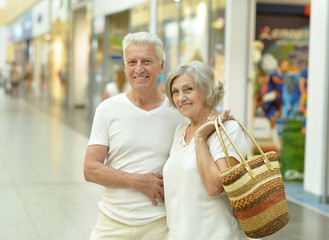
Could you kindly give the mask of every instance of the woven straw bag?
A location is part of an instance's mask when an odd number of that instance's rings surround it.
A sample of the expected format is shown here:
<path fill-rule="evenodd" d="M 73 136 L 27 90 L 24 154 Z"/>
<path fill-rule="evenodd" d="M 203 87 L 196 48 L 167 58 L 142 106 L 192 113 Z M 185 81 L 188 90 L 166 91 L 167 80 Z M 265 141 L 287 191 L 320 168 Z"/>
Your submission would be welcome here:
<path fill-rule="evenodd" d="M 253 157 L 247 160 L 243 157 L 229 136 L 222 123 L 219 117 L 215 121 L 215 127 L 225 154 L 229 168 L 219 173 L 220 180 L 233 208 L 233 213 L 240 223 L 243 230 L 249 238 L 261 238 L 273 234 L 285 226 L 289 221 L 289 217 L 283 181 L 277 156 L 274 151 L 264 153 L 254 139 L 243 125 L 235 119 L 242 129 L 256 146 L 261 154 Z M 231 168 L 228 154 L 220 131 L 219 130 L 218 123 L 243 162 Z"/>

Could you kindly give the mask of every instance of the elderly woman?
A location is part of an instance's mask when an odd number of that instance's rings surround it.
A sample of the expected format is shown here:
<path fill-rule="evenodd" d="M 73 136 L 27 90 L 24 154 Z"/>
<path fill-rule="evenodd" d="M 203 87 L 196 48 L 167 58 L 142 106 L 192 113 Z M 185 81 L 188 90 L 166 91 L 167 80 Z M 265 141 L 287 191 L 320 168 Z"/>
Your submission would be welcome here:
<path fill-rule="evenodd" d="M 237 220 L 233 215 L 231 206 L 227 196 L 224 191 L 218 175 L 223 170 L 228 168 L 224 153 L 214 127 L 214 116 L 219 114 L 213 110 L 223 97 L 224 92 L 222 84 L 215 83 L 212 69 L 202 62 L 194 61 L 189 64 L 183 63 L 174 68 L 167 76 L 165 90 L 170 102 L 183 116 L 187 117 L 190 121 L 179 124 L 176 129 L 172 146 L 170 152 L 170 156 L 164 167 L 164 189 L 167 214 L 167 223 L 169 230 L 168 239 L 182 239 L 215 240 L 226 239 L 230 240 L 246 238 Z M 245 155 L 247 151 L 247 143 L 245 135 L 237 122 L 230 120 L 223 124 L 241 153 Z M 227 147 L 232 166 L 239 163 L 239 157 L 223 133 L 224 142 Z"/>

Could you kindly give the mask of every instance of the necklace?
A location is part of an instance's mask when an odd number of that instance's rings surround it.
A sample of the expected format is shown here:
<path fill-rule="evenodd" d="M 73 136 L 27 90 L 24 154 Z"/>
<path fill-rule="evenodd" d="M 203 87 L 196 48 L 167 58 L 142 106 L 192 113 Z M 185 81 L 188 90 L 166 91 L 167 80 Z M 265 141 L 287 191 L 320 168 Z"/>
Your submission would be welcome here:
<path fill-rule="evenodd" d="M 213 108 L 207 118 L 207 122 L 209 122 L 214 115 L 215 110 Z"/>
<path fill-rule="evenodd" d="M 194 137 L 190 140 L 186 142 L 185 141 L 186 132 L 188 127 L 190 127 L 191 124 L 188 124 L 185 128 L 181 136 L 181 140 L 180 141 L 181 145 L 183 148 L 189 145 L 194 138 Z M 208 123 L 213 116 L 215 111 L 213 108 L 207 118 L 207 121 Z"/>
<path fill-rule="evenodd" d="M 190 144 L 190 142 L 191 142 L 193 138 L 189 141 L 187 142 L 185 142 L 186 131 L 187 129 L 190 125 L 189 123 L 185 128 L 181 137 L 181 142 L 180 140 L 181 145 L 183 148 Z"/>

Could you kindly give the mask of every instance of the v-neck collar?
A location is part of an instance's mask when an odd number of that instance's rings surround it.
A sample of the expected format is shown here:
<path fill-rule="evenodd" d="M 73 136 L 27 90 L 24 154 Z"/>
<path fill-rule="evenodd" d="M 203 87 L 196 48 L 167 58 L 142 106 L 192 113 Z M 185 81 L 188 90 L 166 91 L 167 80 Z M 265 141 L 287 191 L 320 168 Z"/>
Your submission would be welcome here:
<path fill-rule="evenodd" d="M 136 106 L 133 102 L 132 103 L 125 92 L 124 97 L 129 105 L 130 105 L 136 109 L 143 114 L 147 115 L 151 115 L 155 113 L 156 113 L 162 109 L 165 104 L 168 104 L 168 99 L 165 95 L 165 99 L 160 106 L 154 109 L 148 111 L 140 108 Z"/>

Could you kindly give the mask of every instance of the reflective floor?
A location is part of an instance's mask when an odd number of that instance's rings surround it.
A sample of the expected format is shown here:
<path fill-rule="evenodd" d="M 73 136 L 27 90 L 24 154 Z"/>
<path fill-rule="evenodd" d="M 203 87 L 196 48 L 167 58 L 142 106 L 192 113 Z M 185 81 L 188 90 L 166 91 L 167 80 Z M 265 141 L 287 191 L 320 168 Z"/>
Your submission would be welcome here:
<path fill-rule="evenodd" d="M 98 211 L 97 204 L 101 197 L 103 191 L 102 187 L 84 181 L 83 174 L 83 160 L 91 124 L 81 109 L 68 112 L 41 103 L 29 102 L 19 99 L 11 99 L 5 96 L 0 87 L 0 240 L 78 240 L 89 239 L 90 232 L 96 222 Z M 288 205 L 291 221 L 283 230 L 263 240 L 322 240 L 329 239 L 329 217 L 293 201 L 289 201 Z"/>

